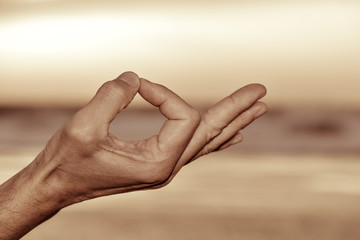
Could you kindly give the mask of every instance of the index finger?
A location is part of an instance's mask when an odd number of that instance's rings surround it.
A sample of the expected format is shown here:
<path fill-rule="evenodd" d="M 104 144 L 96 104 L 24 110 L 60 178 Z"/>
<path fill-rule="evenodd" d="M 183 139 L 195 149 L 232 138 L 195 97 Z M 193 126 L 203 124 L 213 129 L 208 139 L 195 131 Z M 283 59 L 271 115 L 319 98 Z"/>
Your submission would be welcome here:
<path fill-rule="evenodd" d="M 159 108 L 161 113 L 168 119 L 162 127 L 158 135 L 158 147 L 161 151 L 180 156 L 192 137 L 200 121 L 200 116 L 199 112 L 186 103 L 183 99 L 167 88 L 161 85 L 153 83 L 145 79 L 140 79 L 141 83 L 140 86 L 139 93 L 146 101 Z"/>

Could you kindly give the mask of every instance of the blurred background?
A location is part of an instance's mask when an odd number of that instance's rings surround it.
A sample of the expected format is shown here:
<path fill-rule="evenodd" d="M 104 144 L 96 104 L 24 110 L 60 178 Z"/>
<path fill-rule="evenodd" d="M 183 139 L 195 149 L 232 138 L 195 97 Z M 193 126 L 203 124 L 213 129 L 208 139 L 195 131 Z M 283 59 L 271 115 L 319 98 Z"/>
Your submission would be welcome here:
<path fill-rule="evenodd" d="M 124 71 L 131 70 L 148 79 L 167 86 L 197 108 L 203 110 L 244 85 L 256 81 L 267 86 L 268 94 L 264 99 L 270 109 L 268 114 L 243 131 L 244 142 L 225 151 L 212 154 L 199 160 L 184 168 L 168 187 L 156 191 L 140 192 L 102 198 L 69 207 L 27 235 L 24 239 L 225 239 L 360 239 L 360 233 L 360 103 L 360 2 L 355 0 L 288 0 L 165 1 L 63 0 L 0 0 L 0 182 L 3 182 L 31 162 L 54 132 L 72 116 L 75 111 L 89 100 L 103 82 L 113 79 Z M 156 134 L 164 120 L 159 113 L 137 96 L 131 106 L 114 121 L 111 131 L 122 139 L 139 139 Z"/>

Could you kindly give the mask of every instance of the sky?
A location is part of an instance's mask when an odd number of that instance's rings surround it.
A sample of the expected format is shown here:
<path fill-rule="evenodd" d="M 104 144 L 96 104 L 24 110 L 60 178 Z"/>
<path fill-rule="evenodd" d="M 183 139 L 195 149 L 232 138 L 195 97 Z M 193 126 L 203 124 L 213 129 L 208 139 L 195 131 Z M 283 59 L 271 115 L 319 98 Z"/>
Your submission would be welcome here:
<path fill-rule="evenodd" d="M 321 106 L 360 107 L 360 43 L 360 2 L 347 0 L 339 1 L 301 1 L 297 0 L 283 1 L 278 0 L 260 1 L 119 1 L 21 0 L 0 0 L 0 106 L 78 106 L 88 101 L 102 83 L 115 78 L 122 72 L 131 70 L 152 81 L 165 85 L 194 105 L 205 105 L 213 103 L 246 84 L 256 82 L 264 84 L 268 90 L 268 95 L 264 100 L 271 106 L 317 105 Z M 133 105 L 144 106 L 144 102 L 138 97 Z"/>

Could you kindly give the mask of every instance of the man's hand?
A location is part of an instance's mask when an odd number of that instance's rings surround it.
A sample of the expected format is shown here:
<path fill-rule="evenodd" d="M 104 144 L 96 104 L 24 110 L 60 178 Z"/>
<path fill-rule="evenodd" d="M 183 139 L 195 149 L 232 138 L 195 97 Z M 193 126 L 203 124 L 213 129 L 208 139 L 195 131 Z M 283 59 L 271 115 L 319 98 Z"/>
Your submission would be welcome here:
<path fill-rule="evenodd" d="M 114 80 L 105 83 L 90 102 L 75 114 L 73 118 L 55 133 L 44 149 L 31 164 L 0 187 L 0 224 L 0 239 L 15 239 L 23 235 L 42 222 L 53 215 L 62 208 L 75 203 L 96 197 L 144 189 L 159 188 L 169 183 L 181 167 L 197 158 L 216 150 L 221 150 L 241 141 L 242 137 L 238 132 L 254 120 L 264 114 L 267 110 L 266 105 L 257 101 L 264 96 L 266 91 L 263 86 L 256 84 L 249 85 L 237 91 L 225 98 L 201 115 L 174 93 L 165 87 L 143 79 L 139 79 L 137 75 L 127 71 Z M 158 135 L 142 140 L 129 142 L 121 140 L 109 133 L 109 126 L 119 112 L 129 104 L 137 92 L 147 101 L 158 108 L 167 119 Z"/>
<path fill-rule="evenodd" d="M 168 89 L 164 87 L 139 78 L 133 73 L 126 72 L 115 80 L 105 83 L 88 105 L 83 108 L 62 128 L 54 135 L 36 161 L 36 165 L 45 168 L 50 168 L 46 177 L 48 185 L 59 193 L 58 197 L 63 207 L 84 200 L 101 196 L 126 192 L 145 188 L 166 181 L 192 137 L 200 121 L 199 113 Z M 109 133 L 109 126 L 117 114 L 130 103 L 137 92 L 147 101 L 160 109 L 160 111 L 167 119 L 158 135 L 139 141 L 127 142 L 119 139 Z"/>

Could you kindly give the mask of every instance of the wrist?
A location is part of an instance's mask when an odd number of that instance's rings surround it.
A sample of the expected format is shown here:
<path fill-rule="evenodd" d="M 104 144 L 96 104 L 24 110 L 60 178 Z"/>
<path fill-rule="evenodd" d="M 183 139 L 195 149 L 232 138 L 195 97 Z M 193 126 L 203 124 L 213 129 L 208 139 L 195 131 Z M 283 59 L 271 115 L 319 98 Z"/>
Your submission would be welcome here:
<path fill-rule="evenodd" d="M 57 159 L 51 154 L 45 154 L 46 151 L 42 151 L 31 164 L 26 167 L 23 171 L 24 171 L 21 181 L 26 181 L 25 185 L 27 185 L 27 191 L 30 197 L 30 198 L 34 200 L 34 204 L 40 203 L 41 204 L 45 204 L 46 209 L 57 211 L 76 202 L 74 199 L 76 199 L 75 192 L 70 189 L 68 182 L 69 182 L 65 175 L 63 175 L 59 168 Z"/>
<path fill-rule="evenodd" d="M 0 239 L 17 239 L 22 236 L 41 223 L 53 216 L 63 207 L 61 199 L 58 194 L 46 181 L 43 174 L 37 174 L 38 163 L 36 159 L 28 166 L 0 186 Z"/>

